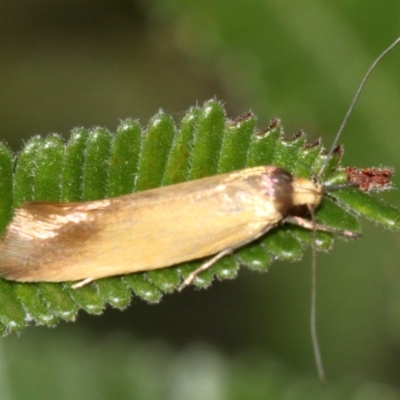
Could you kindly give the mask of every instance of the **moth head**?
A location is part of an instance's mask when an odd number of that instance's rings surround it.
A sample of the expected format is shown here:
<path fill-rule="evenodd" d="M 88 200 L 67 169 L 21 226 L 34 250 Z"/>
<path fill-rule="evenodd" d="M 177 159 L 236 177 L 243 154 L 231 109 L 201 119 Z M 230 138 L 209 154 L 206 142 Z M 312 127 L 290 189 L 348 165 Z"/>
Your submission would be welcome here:
<path fill-rule="evenodd" d="M 322 200 L 323 195 L 324 191 L 323 189 L 323 185 L 314 182 L 305 178 L 299 178 L 293 177 L 293 208 L 299 208 L 314 209 L 318 207 Z"/>

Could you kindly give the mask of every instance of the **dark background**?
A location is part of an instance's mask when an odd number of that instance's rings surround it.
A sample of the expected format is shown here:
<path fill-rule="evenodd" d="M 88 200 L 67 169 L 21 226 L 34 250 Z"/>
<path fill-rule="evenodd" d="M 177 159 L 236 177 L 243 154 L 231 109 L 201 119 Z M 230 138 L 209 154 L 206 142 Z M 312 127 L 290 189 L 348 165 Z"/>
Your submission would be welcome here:
<path fill-rule="evenodd" d="M 220 0 L 195 2 L 154 0 L 150 1 L 20 1 L 3 1 L 0 7 L 0 106 L 1 136 L 16 152 L 31 135 L 56 132 L 67 137 L 71 128 L 102 126 L 114 131 L 122 118 L 138 118 L 143 125 L 161 108 L 178 120 L 186 109 L 215 96 L 224 102 L 230 118 L 251 109 L 258 117 L 258 128 L 266 127 L 272 117 L 280 118 L 288 135 L 304 129 L 312 141 L 321 136 L 329 147 L 364 73 L 378 54 L 400 34 L 400 3 L 396 1 L 322 1 Z M 302 382 L 317 385 L 309 334 L 310 256 L 299 263 L 275 263 L 269 273 L 260 275 L 243 269 L 235 281 L 215 284 L 207 291 L 186 290 L 182 293 L 168 296 L 158 305 L 150 306 L 136 298 L 125 312 L 108 308 L 102 316 L 80 314 L 76 322 L 52 329 L 31 327 L 19 336 L 13 335 L 0 341 L 0 398 L 28 398 L 33 389 L 39 398 L 113 398 L 117 394 L 140 398 L 206 398 L 240 398 L 236 389 L 240 381 L 247 399 L 266 393 L 270 384 L 280 388 L 271 398 L 281 398 Z M 366 398 L 372 391 L 377 399 L 383 392 L 400 399 L 400 305 L 399 234 L 386 232 L 364 220 L 362 240 L 349 243 L 338 239 L 333 252 L 319 255 L 318 318 L 321 346 L 331 387 L 343 387 L 343 398 Z M 387 56 L 372 75 L 341 138 L 346 150 L 344 164 L 354 166 L 392 166 L 400 170 L 400 46 Z M 399 192 L 378 194 L 399 207 Z M 399 187 L 397 175 L 393 183 Z"/>

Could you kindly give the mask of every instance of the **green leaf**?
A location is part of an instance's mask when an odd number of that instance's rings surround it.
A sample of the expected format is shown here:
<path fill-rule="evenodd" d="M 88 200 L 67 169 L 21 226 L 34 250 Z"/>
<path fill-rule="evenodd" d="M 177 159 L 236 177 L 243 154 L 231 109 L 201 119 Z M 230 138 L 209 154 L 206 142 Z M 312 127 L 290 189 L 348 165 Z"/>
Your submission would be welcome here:
<path fill-rule="evenodd" d="M 57 201 L 78 201 L 99 199 L 116 196 L 258 165 L 277 165 L 296 175 L 309 178 L 320 169 L 327 155 L 320 142 L 307 145 L 305 133 L 301 132 L 290 138 L 285 138 L 280 121 L 274 120 L 266 130 L 256 130 L 256 116 L 249 112 L 233 120 L 227 120 L 221 103 L 211 99 L 201 107 L 193 107 L 185 114 L 177 128 L 171 117 L 163 112 L 158 112 L 144 129 L 134 120 L 123 121 L 114 135 L 99 127 L 90 131 L 80 128 L 74 129 L 66 143 L 56 134 L 44 138 L 36 137 L 27 142 L 13 165 L 13 155 L 4 145 L 0 145 L 0 226 L 4 230 L 11 218 L 13 208 L 28 200 Z M 72 283 L 22 283 L 0 280 L 0 334 L 23 330 L 32 320 L 35 324 L 54 326 L 60 319 L 73 320 L 80 309 L 97 315 L 108 305 L 122 309 L 128 306 L 133 294 L 150 303 L 158 303 L 164 294 L 176 291 L 183 279 L 201 264 L 203 260 L 196 260 L 169 268 L 102 279 L 77 289 L 72 288 Z M 199 287 L 208 287 L 216 276 L 219 280 L 236 278 L 241 264 L 255 271 L 266 271 L 273 260 L 298 260 L 313 240 L 312 231 L 285 223 L 275 228 L 258 240 L 221 259 L 208 270 L 196 277 L 193 284 Z M 326 196 L 316 212 L 318 223 L 340 230 L 359 231 L 359 216 L 363 216 L 386 228 L 400 229 L 400 211 L 365 193 L 352 188 L 335 191 Z M 328 163 L 323 175 L 324 182 L 338 184 L 346 181 L 346 175 L 339 170 L 342 152 L 339 148 Z M 317 249 L 328 250 L 333 245 L 333 235 L 317 231 Z"/>
<path fill-rule="evenodd" d="M 0 232 L 2 232 L 6 227 L 8 220 L 11 219 L 12 214 L 13 198 L 13 158 L 11 153 L 7 147 L 2 143 L 0 143 L 0 194 L 1 192 L 0 201 Z"/>
<path fill-rule="evenodd" d="M 82 200 L 88 201 L 106 197 L 108 190 L 108 180 L 110 164 L 111 145 L 112 137 L 110 133 L 104 129 L 100 128 L 97 128 L 90 132 L 84 151 L 84 161 L 82 175 Z"/>
<path fill-rule="evenodd" d="M 346 190 L 342 190 L 332 193 L 332 197 L 338 200 L 341 205 L 348 210 L 354 211 L 356 214 L 361 215 L 370 220 L 389 229 L 394 230 L 400 229 L 400 218 L 399 211 L 394 207 L 387 204 L 383 201 L 370 196 L 365 193 L 355 189 L 350 189 Z"/>
<path fill-rule="evenodd" d="M 68 144 L 65 149 L 62 177 L 62 200 L 68 202 L 79 201 L 83 199 L 82 196 L 83 171 L 85 163 L 85 151 L 89 135 L 87 131 L 82 128 L 75 128 L 72 132 Z"/>
<path fill-rule="evenodd" d="M 137 172 L 135 191 L 141 191 L 158 187 L 161 185 L 165 169 L 172 144 L 175 134 L 175 127 L 171 117 L 162 112 L 160 112 L 152 118 L 143 137 L 139 159 L 138 174 Z"/>

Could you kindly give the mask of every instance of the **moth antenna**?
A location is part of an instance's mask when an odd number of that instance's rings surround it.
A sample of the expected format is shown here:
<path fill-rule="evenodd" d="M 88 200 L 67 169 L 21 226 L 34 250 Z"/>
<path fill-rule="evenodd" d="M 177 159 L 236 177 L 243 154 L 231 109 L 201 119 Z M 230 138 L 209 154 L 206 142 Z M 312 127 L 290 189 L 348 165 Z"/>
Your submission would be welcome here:
<path fill-rule="evenodd" d="M 400 41 L 400 36 L 395 41 L 382 52 L 375 60 L 369 68 L 361 82 L 352 101 L 336 135 L 327 156 L 322 165 L 317 177 L 320 178 L 330 159 L 337 145 L 343 130 L 347 122 L 350 115 L 351 114 L 363 88 L 364 88 L 365 84 L 371 73 L 384 56 L 394 48 Z"/>
<path fill-rule="evenodd" d="M 315 210 L 311 207 L 309 207 L 311 217 L 311 221 L 314 227 L 312 230 L 313 238 L 312 253 L 311 294 L 310 317 L 310 328 L 312 344 L 317 372 L 320 381 L 322 386 L 324 386 L 326 382 L 326 378 L 319 344 L 317 328 L 317 323 L 316 319 L 317 315 L 317 269 L 316 234 L 316 225 Z"/>

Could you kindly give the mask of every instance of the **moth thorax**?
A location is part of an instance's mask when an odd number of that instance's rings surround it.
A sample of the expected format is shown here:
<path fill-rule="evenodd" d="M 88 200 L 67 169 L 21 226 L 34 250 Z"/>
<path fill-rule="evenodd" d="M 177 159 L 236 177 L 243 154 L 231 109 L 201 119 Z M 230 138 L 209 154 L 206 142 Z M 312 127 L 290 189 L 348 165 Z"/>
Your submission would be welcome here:
<path fill-rule="evenodd" d="M 303 178 L 299 178 L 293 177 L 293 196 L 292 198 L 294 207 L 301 207 L 305 206 L 309 209 L 315 209 L 321 202 L 323 194 L 323 186 L 315 183 L 307 179 Z"/>

